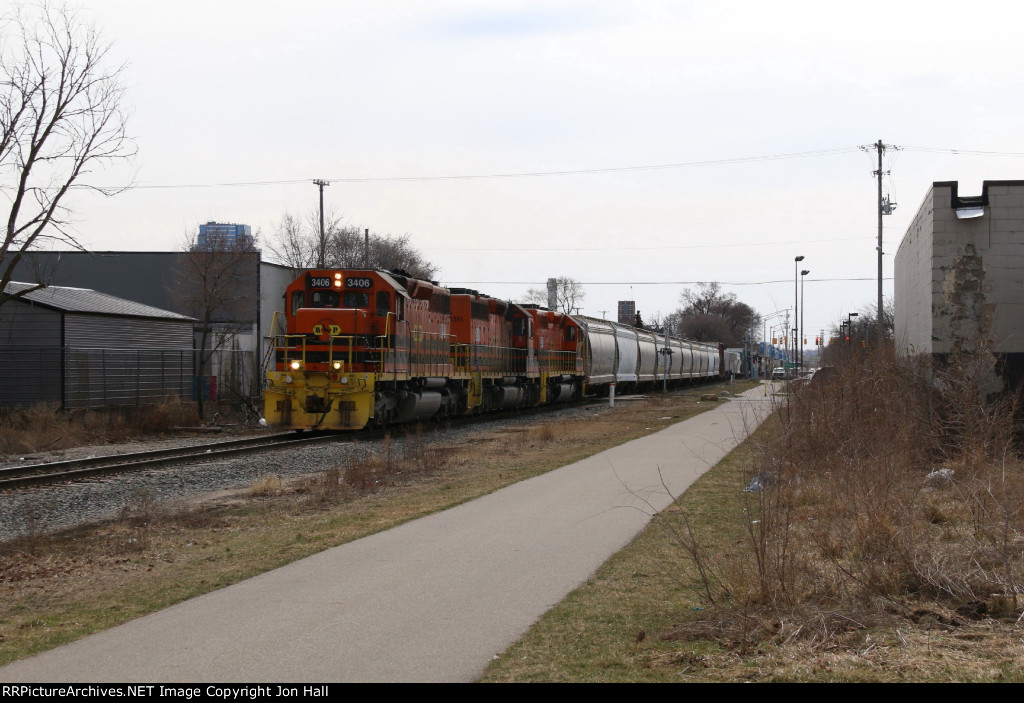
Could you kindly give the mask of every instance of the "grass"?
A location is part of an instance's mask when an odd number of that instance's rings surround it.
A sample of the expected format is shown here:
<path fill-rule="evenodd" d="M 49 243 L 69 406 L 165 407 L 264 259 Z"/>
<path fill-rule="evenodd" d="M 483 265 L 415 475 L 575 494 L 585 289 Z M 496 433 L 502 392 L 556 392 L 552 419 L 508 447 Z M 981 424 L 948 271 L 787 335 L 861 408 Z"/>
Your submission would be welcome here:
<path fill-rule="evenodd" d="M 1024 472 L 1015 435 L 1015 398 L 981 400 L 982 380 L 973 370 L 987 365 L 967 358 L 949 368 L 917 368 L 880 355 L 846 360 L 829 381 L 802 388 L 782 402 L 774 419 L 700 480 L 626 549 L 608 561 L 590 581 L 553 609 L 487 670 L 485 681 L 1024 681 L 1021 646 L 1024 635 Z M 766 490 L 745 491 L 755 475 Z"/>
<path fill-rule="evenodd" d="M 133 438 L 165 433 L 178 426 L 195 425 L 197 421 L 195 405 L 170 399 L 162 403 L 147 406 L 94 410 L 77 410 L 63 411 L 54 405 L 43 404 L 24 408 L 0 408 L 0 455 L 24 455 L 36 452 L 60 450 L 78 446 L 121 442 Z"/>
<path fill-rule="evenodd" d="M 461 503 L 515 482 L 564 465 L 710 409 L 714 404 L 700 403 L 697 389 L 687 394 L 617 402 L 614 410 L 596 406 L 588 417 L 565 421 L 556 414 L 496 431 L 484 425 L 455 445 L 440 444 L 424 430 L 411 429 L 405 453 L 383 451 L 384 460 L 331 468 L 292 482 L 267 475 L 236 495 L 191 506 L 158 505 L 146 494 L 137 495 L 118 521 L 52 535 L 36 532 L 0 546 L 0 664 L 13 661 L 235 582 L 323 550 Z M 54 506 L 39 505 L 43 513 Z"/>

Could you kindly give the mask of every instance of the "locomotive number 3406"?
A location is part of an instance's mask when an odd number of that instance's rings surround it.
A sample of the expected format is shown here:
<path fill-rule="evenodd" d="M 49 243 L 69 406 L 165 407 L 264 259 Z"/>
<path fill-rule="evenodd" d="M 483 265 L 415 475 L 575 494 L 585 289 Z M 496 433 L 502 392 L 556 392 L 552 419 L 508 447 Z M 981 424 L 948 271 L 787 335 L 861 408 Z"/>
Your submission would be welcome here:
<path fill-rule="evenodd" d="M 368 289 L 372 287 L 372 279 L 367 277 L 347 277 L 345 280 L 345 287 L 349 289 Z"/>

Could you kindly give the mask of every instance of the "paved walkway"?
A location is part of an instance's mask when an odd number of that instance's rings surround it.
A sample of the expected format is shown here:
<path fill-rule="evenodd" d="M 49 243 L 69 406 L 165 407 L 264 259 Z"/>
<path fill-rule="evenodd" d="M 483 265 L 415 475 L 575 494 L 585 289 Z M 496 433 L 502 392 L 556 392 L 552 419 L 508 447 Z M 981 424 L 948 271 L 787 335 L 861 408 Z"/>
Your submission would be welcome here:
<path fill-rule="evenodd" d="M 516 484 L 463 505 L 327 551 L 0 669 L 0 682 L 209 682 L 474 681 L 495 656 L 517 640 L 540 616 L 588 578 L 608 558 L 629 543 L 670 499 L 664 485 L 676 496 L 748 435 L 771 410 L 770 400 L 760 386 L 701 415 L 549 473 Z"/>

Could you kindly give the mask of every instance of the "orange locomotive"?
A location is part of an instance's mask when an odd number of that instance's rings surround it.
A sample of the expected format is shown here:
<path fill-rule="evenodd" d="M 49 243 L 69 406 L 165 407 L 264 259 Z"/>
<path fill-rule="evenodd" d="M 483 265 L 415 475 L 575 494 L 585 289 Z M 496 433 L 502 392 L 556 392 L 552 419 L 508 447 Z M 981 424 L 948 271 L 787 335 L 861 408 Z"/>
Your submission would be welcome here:
<path fill-rule="evenodd" d="M 448 289 L 396 272 L 321 269 L 308 271 L 289 285 L 285 293 L 284 334 L 275 334 L 265 396 L 265 418 L 270 426 L 295 429 L 351 429 L 431 418 L 565 401 L 581 397 L 584 389 L 583 340 L 578 324 L 569 316 L 493 299 L 468 289 Z"/>

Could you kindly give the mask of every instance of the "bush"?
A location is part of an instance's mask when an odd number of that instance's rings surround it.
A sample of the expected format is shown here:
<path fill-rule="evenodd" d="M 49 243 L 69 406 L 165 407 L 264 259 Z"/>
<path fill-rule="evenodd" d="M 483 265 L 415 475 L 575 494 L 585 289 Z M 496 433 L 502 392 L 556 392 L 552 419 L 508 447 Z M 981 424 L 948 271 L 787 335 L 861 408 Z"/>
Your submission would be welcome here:
<path fill-rule="evenodd" d="M 1016 396 L 987 400 L 972 368 L 991 367 L 991 360 L 962 357 L 942 368 L 922 361 L 910 362 L 877 352 L 866 359 L 848 359 L 823 381 L 809 383 L 787 398 L 757 452 L 752 472 L 758 479 L 745 494 L 748 539 L 736 563 L 718 569 L 713 596 L 728 605 L 790 613 L 857 612 L 865 616 L 888 614 L 912 616 L 924 602 L 962 618 L 1019 616 L 1024 603 L 1024 468 L 1013 436 Z"/>

